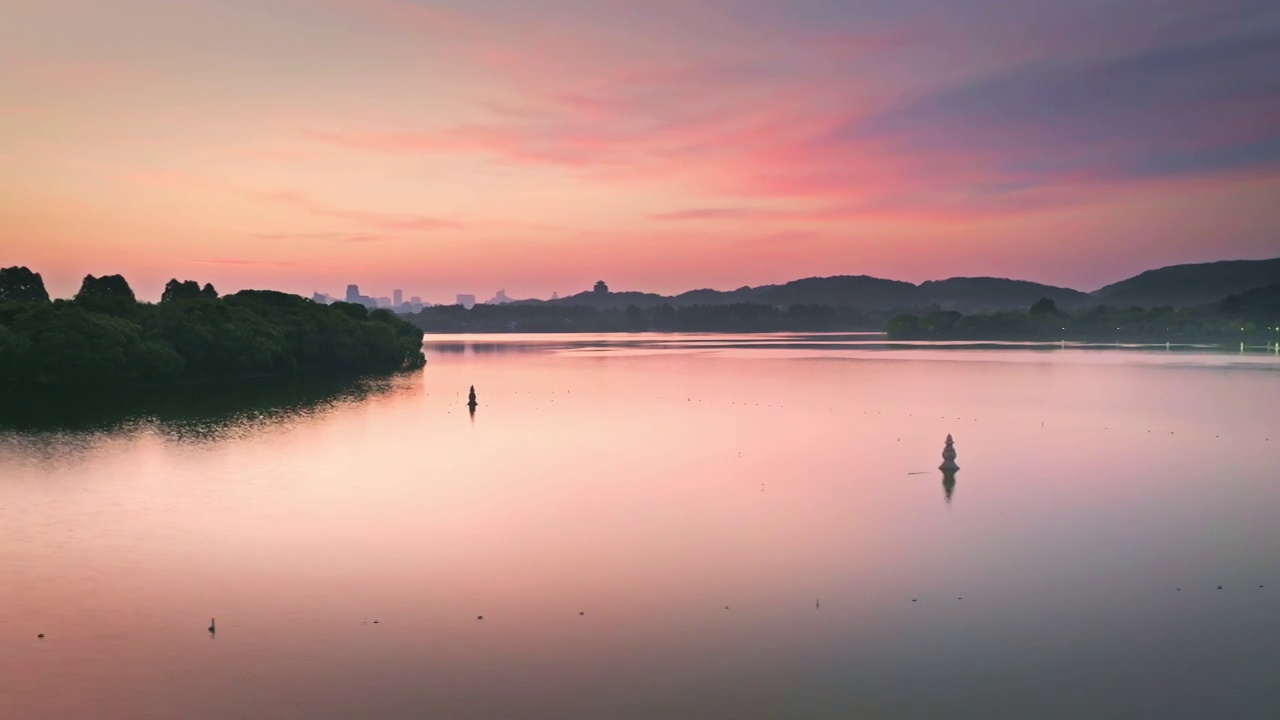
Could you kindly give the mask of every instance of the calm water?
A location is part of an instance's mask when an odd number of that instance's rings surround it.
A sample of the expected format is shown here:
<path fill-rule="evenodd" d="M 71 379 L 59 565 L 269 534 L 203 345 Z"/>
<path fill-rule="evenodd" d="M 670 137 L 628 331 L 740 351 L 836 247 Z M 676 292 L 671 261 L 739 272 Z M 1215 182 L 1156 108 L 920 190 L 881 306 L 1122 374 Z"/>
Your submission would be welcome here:
<path fill-rule="evenodd" d="M 534 337 L 430 338 L 425 371 L 351 390 L 304 390 L 205 402 L 172 400 L 103 418 L 78 414 L 0 430 L 0 718 L 265 718 L 881 718 L 1280 717 L 1280 357 L 1137 350 L 885 348 L 836 337 Z M 948 491 L 937 468 L 945 435 L 954 434 L 961 470 Z M 472 418 L 462 403 L 472 383 L 482 404 Z"/>

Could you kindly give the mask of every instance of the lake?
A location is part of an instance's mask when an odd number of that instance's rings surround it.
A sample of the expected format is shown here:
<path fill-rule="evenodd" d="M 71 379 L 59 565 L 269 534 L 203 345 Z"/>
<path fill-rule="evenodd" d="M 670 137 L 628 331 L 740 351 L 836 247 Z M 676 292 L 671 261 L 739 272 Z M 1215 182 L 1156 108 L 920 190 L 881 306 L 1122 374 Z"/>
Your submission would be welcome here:
<path fill-rule="evenodd" d="M 1276 717 L 1280 710 L 1280 356 L 1187 349 L 883 345 L 855 335 L 749 336 L 428 336 L 424 371 L 345 388 L 219 392 L 210 397 L 167 396 L 116 414 L 29 408 L 33 422 L 0 428 L 0 719 L 417 718 L 887 718 Z M 953 435 L 960 470 L 949 483 L 937 469 L 946 435 Z M 480 404 L 473 416 L 463 404 L 473 384 Z"/>

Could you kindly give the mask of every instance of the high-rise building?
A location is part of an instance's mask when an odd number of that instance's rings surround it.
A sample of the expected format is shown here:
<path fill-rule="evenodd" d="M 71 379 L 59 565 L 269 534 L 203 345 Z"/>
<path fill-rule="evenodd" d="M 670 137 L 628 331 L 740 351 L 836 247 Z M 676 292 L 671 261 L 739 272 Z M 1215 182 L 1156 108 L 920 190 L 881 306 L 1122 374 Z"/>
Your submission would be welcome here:
<path fill-rule="evenodd" d="M 470 294 L 458 294 L 456 298 L 456 304 L 460 305 L 469 310 L 476 304 L 476 299 L 474 295 Z"/>
<path fill-rule="evenodd" d="M 358 285 L 354 284 L 347 285 L 345 300 L 349 303 L 360 303 L 360 294 Z"/>
<path fill-rule="evenodd" d="M 488 300 L 486 304 L 505 304 L 511 302 L 511 298 L 507 297 L 504 289 L 498 291 L 492 299 Z"/>
<path fill-rule="evenodd" d="M 401 289 L 394 289 L 393 292 L 393 297 L 392 302 L 393 306 L 400 306 L 403 302 L 403 293 Z"/>
<path fill-rule="evenodd" d="M 410 298 L 410 303 L 416 305 L 421 305 L 422 303 L 420 296 L 414 296 Z"/>

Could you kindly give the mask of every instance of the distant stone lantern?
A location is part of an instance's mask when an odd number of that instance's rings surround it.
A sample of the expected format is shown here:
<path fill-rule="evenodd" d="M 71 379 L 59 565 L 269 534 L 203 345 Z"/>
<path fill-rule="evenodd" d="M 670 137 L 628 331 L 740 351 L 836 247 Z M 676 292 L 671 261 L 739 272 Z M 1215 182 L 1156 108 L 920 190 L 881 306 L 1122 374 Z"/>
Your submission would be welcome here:
<path fill-rule="evenodd" d="M 475 389 L 472 385 L 469 392 L 469 399 L 467 404 L 470 408 L 474 409 L 478 404 Z"/>
<path fill-rule="evenodd" d="M 948 434 L 945 441 L 945 446 L 942 454 L 943 462 L 938 468 L 944 472 L 954 472 L 960 470 L 955 461 L 957 455 L 954 446 L 954 442 L 952 436 Z"/>

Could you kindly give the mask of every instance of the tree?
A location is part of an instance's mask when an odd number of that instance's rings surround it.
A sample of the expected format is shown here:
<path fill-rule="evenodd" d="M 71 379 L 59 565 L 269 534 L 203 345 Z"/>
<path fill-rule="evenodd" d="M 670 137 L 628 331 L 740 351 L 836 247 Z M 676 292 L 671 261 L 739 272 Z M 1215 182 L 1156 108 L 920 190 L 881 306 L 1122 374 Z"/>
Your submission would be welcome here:
<path fill-rule="evenodd" d="M 920 336 L 919 318 L 913 315 L 906 314 L 896 316 L 889 321 L 886 327 L 886 333 L 889 338 L 893 340 L 908 339 L 916 339 Z"/>
<path fill-rule="evenodd" d="M 33 272 L 24 266 L 17 266 L 0 269 L 0 302 L 8 301 L 21 302 L 49 302 L 50 298 L 44 286 L 41 275 Z"/>
<path fill-rule="evenodd" d="M 160 302 L 163 303 L 185 300 L 197 299 L 205 297 L 198 283 L 192 280 L 180 281 L 172 279 L 165 285 Z"/>
<path fill-rule="evenodd" d="M 1056 306 L 1056 304 L 1051 298 L 1041 298 L 1033 304 L 1030 308 L 1029 314 L 1034 315 L 1058 315 L 1059 311 Z"/>

